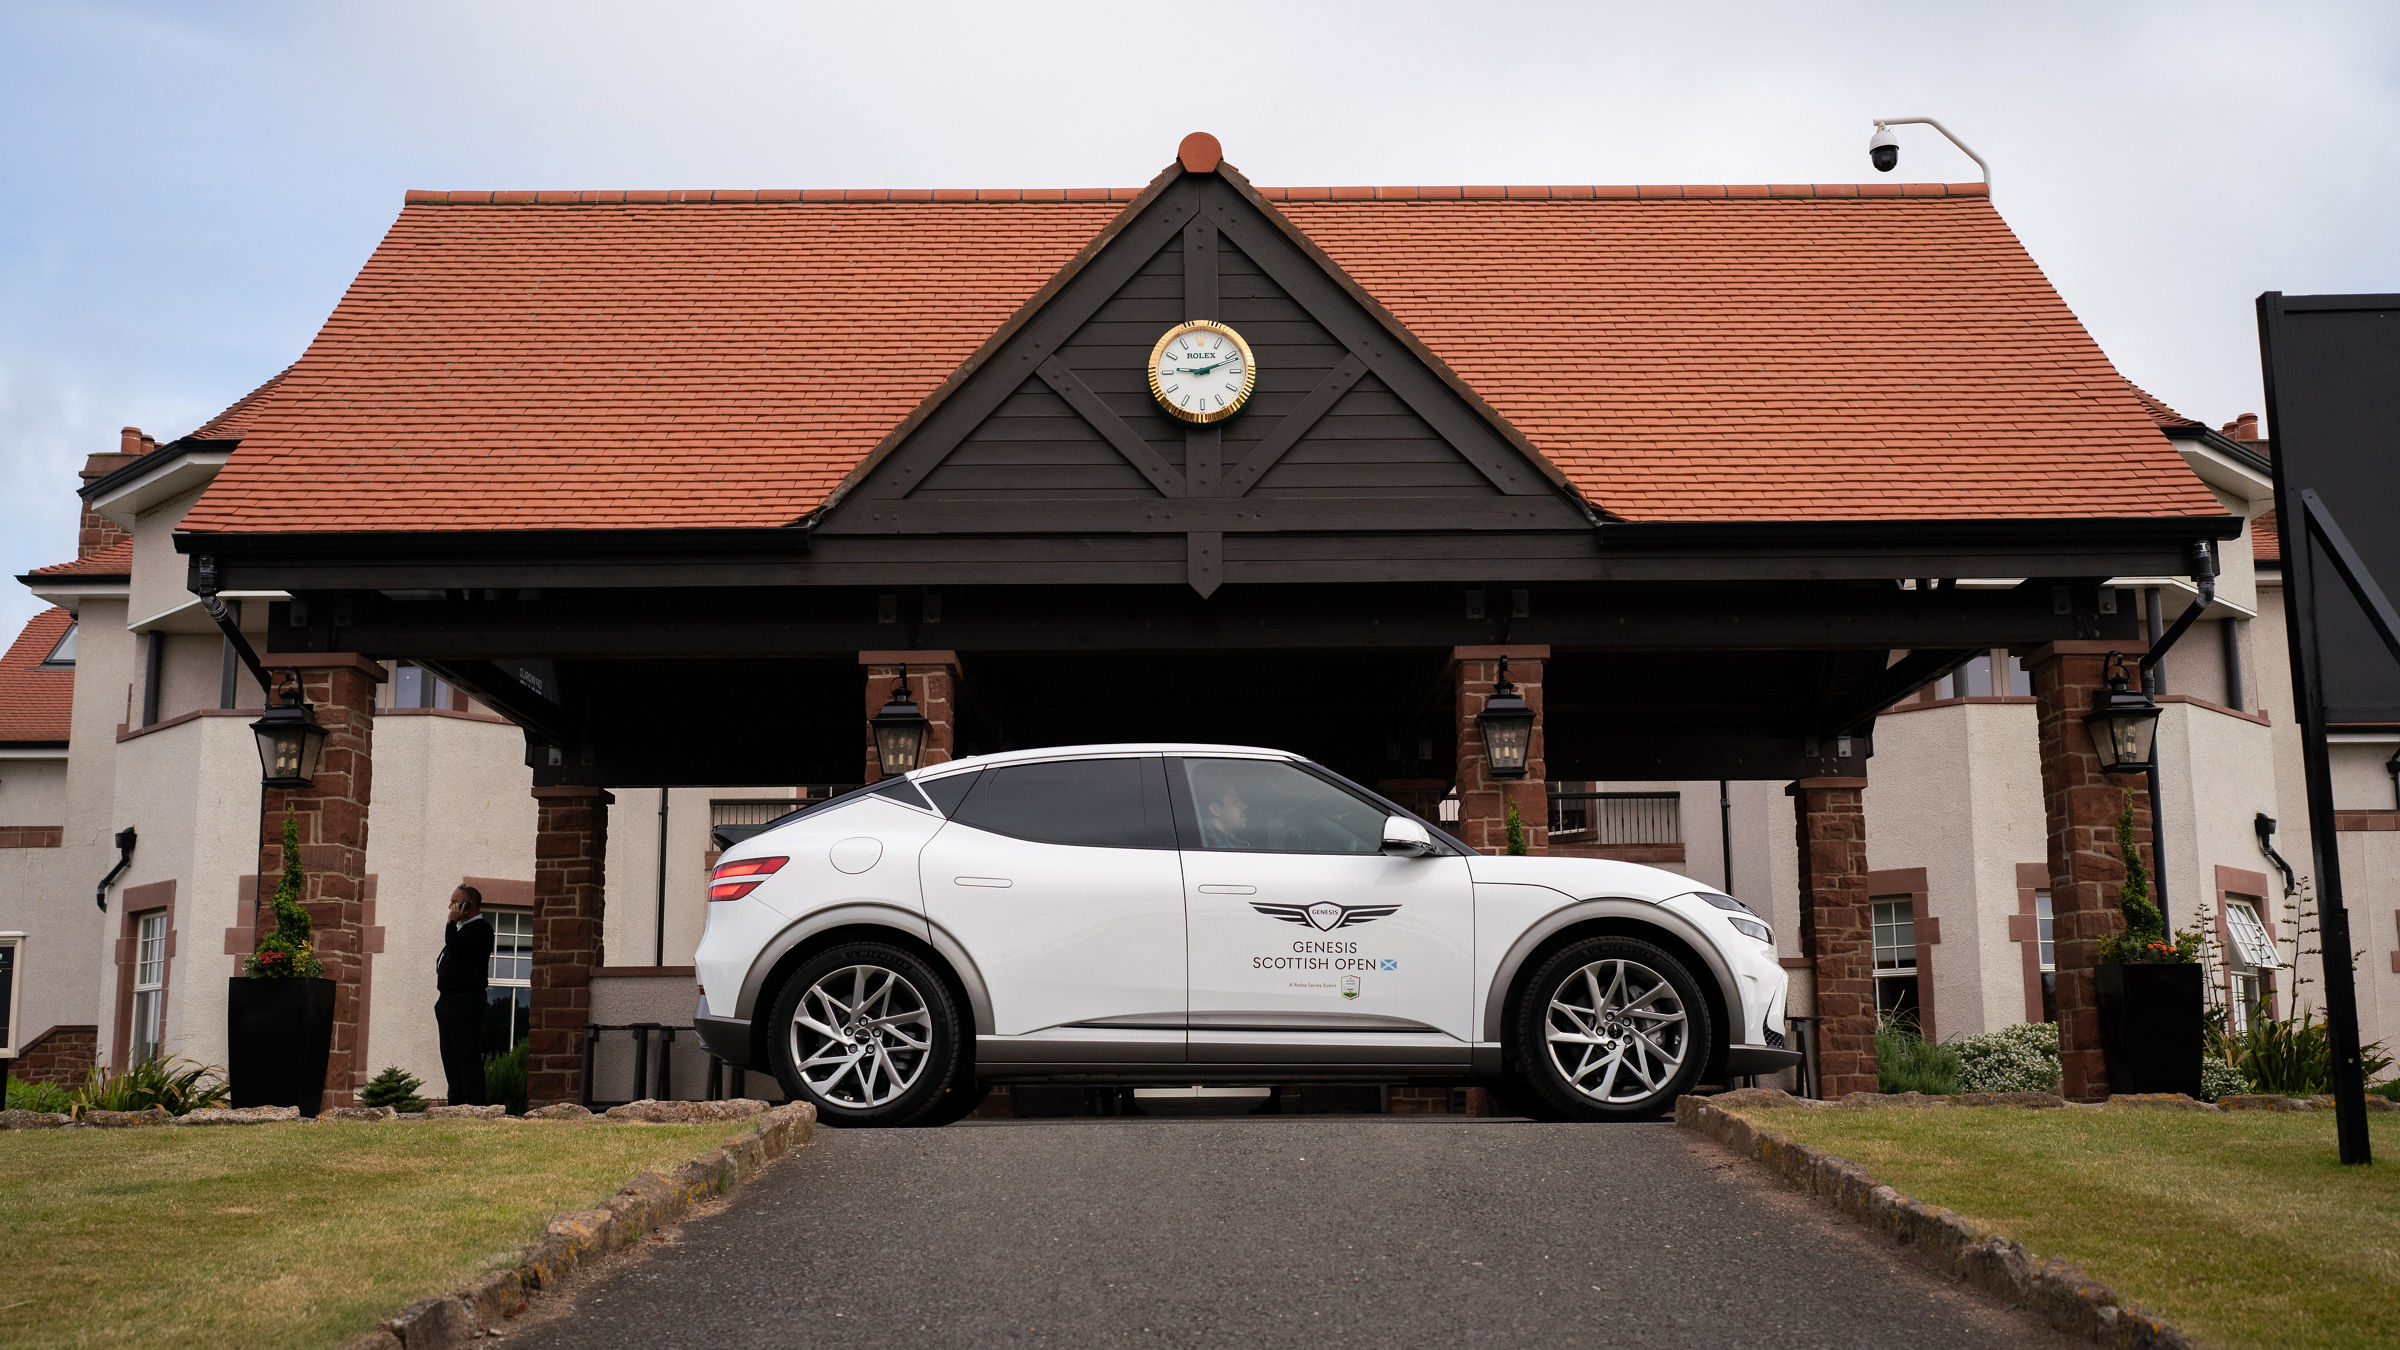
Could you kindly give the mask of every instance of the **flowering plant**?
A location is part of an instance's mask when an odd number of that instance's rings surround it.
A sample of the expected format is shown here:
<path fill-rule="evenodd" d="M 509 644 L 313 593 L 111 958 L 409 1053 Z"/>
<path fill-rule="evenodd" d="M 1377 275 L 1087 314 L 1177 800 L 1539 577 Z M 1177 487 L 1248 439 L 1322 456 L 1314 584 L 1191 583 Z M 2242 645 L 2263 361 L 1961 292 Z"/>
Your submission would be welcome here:
<path fill-rule="evenodd" d="M 2118 844 L 2125 861 L 2125 880 L 2120 890 L 2119 907 L 2126 924 L 2124 932 L 2103 936 L 2097 945 L 2097 959 L 2104 964 L 2177 964 L 2198 962 L 2203 935 L 2192 929 L 2168 935 L 2161 912 L 2151 898 L 2148 870 L 2135 843 L 2131 795 L 2128 791 L 2116 827 Z"/>
<path fill-rule="evenodd" d="M 282 839 L 283 871 L 272 900 L 274 927 L 260 938 L 254 954 L 245 961 L 244 975 L 254 978 L 322 977 L 323 965 L 313 951 L 311 919 L 299 902 L 303 876 L 300 860 L 296 817 L 288 808 Z"/>

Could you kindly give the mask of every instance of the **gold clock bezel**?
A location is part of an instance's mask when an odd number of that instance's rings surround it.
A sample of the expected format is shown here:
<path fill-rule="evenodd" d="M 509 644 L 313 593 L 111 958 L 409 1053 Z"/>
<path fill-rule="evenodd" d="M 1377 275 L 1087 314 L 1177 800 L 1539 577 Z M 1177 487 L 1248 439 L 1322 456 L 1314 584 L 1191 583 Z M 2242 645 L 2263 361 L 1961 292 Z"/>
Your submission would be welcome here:
<path fill-rule="evenodd" d="M 1209 320 L 1190 320 L 1171 327 L 1154 344 L 1148 359 L 1146 371 L 1150 391 L 1159 406 L 1176 419 L 1197 424 L 1209 424 L 1229 418 L 1243 409 L 1254 390 L 1257 377 L 1257 366 L 1251 349 L 1244 338 L 1233 328 L 1221 322 Z M 1174 404 L 1161 386 L 1158 363 L 1167 345 L 1180 336 L 1202 329 L 1231 339 L 1240 353 L 1244 368 L 1244 380 L 1240 391 L 1225 408 L 1198 413 L 1188 412 Z"/>

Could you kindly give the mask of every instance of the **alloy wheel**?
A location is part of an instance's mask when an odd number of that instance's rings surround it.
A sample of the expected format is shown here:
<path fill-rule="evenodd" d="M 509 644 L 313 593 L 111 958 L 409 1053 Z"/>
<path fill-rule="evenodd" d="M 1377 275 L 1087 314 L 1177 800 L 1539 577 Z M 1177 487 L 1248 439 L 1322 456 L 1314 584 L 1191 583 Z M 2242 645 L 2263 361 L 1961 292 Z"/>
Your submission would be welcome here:
<path fill-rule="evenodd" d="M 1567 975 L 1553 990 L 1545 1022 L 1546 1048 L 1557 1071 L 1573 1090 L 1594 1101 L 1614 1105 L 1635 1103 L 1654 1096 L 1676 1078 L 1691 1048 L 1691 1022 L 1685 1003 L 1666 976 L 1635 960 L 1609 958 L 1595 961 Z"/>
<path fill-rule="evenodd" d="M 838 968 L 823 975 L 801 997 L 790 1028 L 791 1062 L 810 1091 L 828 1102 L 855 1109 L 879 1107 L 898 1099 L 918 1082 L 932 1054 L 934 1019 L 920 990 L 903 975 L 882 966 L 860 964 Z"/>

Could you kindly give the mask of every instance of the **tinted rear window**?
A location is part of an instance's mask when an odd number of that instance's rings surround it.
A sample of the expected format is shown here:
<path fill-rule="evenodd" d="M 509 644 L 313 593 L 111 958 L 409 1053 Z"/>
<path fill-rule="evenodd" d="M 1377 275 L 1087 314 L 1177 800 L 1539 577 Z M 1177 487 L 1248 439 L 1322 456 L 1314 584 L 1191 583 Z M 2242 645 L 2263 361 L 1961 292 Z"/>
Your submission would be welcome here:
<path fill-rule="evenodd" d="M 1175 842 L 1167 806 L 1162 761 L 1154 757 L 1063 761 L 987 768 L 950 818 L 975 828 L 1037 842 L 1091 847 L 1174 848 Z"/>
<path fill-rule="evenodd" d="M 937 810 L 946 817 L 955 815 L 957 808 L 977 781 L 981 771 L 970 771 L 951 775 L 919 784 Z"/>

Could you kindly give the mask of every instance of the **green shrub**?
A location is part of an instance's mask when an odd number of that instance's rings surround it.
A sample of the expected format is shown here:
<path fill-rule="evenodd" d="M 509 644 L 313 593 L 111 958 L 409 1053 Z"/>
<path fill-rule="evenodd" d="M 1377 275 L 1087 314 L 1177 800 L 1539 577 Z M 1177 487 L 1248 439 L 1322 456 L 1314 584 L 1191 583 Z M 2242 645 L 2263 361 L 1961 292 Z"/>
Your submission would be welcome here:
<path fill-rule="evenodd" d="M 2400 1076 L 2383 1082 L 2369 1085 L 2368 1091 L 2392 1101 L 2400 1102 Z"/>
<path fill-rule="evenodd" d="M 52 1083 L 21 1080 L 12 1076 L 7 1081 L 5 1109 L 24 1110 L 62 1114 L 71 1113 L 73 1106 L 72 1092 L 64 1086 Z"/>
<path fill-rule="evenodd" d="M 179 1117 L 194 1110 L 226 1106 L 231 1091 L 219 1070 L 179 1057 L 146 1060 L 112 1076 L 96 1065 L 72 1095 L 76 1110 L 140 1111 L 159 1106 Z"/>
<path fill-rule="evenodd" d="M 527 1109 L 527 1087 L 529 1039 L 520 1039 L 510 1052 L 485 1055 L 485 1096 L 487 1101 L 505 1104 L 509 1114 L 523 1116 Z"/>
<path fill-rule="evenodd" d="M 322 977 L 323 964 L 313 950 L 311 920 L 298 900 L 303 884 L 296 817 L 288 806 L 282 841 L 283 871 L 270 903 L 275 926 L 259 938 L 256 949 L 246 961 L 244 973 L 252 978 Z"/>
<path fill-rule="evenodd" d="M 2043 1022 L 2012 1025 L 1995 1031 L 1952 1041 L 1949 1047 L 1958 1057 L 1960 1090 L 1968 1092 L 2057 1092 L 2061 1074 L 2057 1024 Z"/>
<path fill-rule="evenodd" d="M 1505 851 L 1508 856 L 1526 856 L 1529 851 L 1528 843 L 1519 808 L 1515 802 L 1509 802 L 1506 807 L 1504 821 Z"/>
<path fill-rule="evenodd" d="M 2116 827 L 2117 842 L 2125 865 L 2125 879 L 2120 889 L 2119 906 L 2126 926 L 2123 932 L 2102 936 L 2097 945 L 2097 960 L 2103 964 L 2148 963 L 2192 963 L 2198 961 L 2203 936 L 2198 931 L 2187 930 L 2168 937 L 2161 912 L 2151 898 L 2150 875 L 2134 839 L 2132 795 L 2128 789 Z"/>
<path fill-rule="evenodd" d="M 2250 1091 L 2247 1079 L 2238 1068 L 2223 1059 L 2204 1055 L 2201 1066 L 2201 1100 L 2214 1102 L 2224 1096 L 2245 1094 Z"/>
<path fill-rule="evenodd" d="M 2264 1003 L 2252 1010 L 2241 1032 L 2224 1035 L 2223 1045 L 2254 1093 L 2294 1096 L 2316 1095 L 2330 1091 L 2332 1050 L 2329 1026 L 2315 1020 L 2313 1010 L 2280 1019 L 2271 1018 Z M 2381 1041 L 2360 1047 L 2364 1075 L 2370 1079 L 2390 1067 L 2392 1060 L 2383 1053 Z"/>
<path fill-rule="evenodd" d="M 390 1107 L 399 1112 L 408 1113 L 424 1111 L 427 1103 L 416 1093 L 423 1081 L 396 1066 L 389 1066 L 376 1075 L 360 1093 L 360 1103 L 368 1107 Z"/>
<path fill-rule="evenodd" d="M 1950 1046 L 1924 1042 L 1912 1017 L 1879 1017 L 1877 1032 L 1877 1055 L 1879 1090 L 1886 1093 L 1917 1092 L 1935 1095 L 1950 1095 L 1959 1092 L 1960 1059 Z"/>

